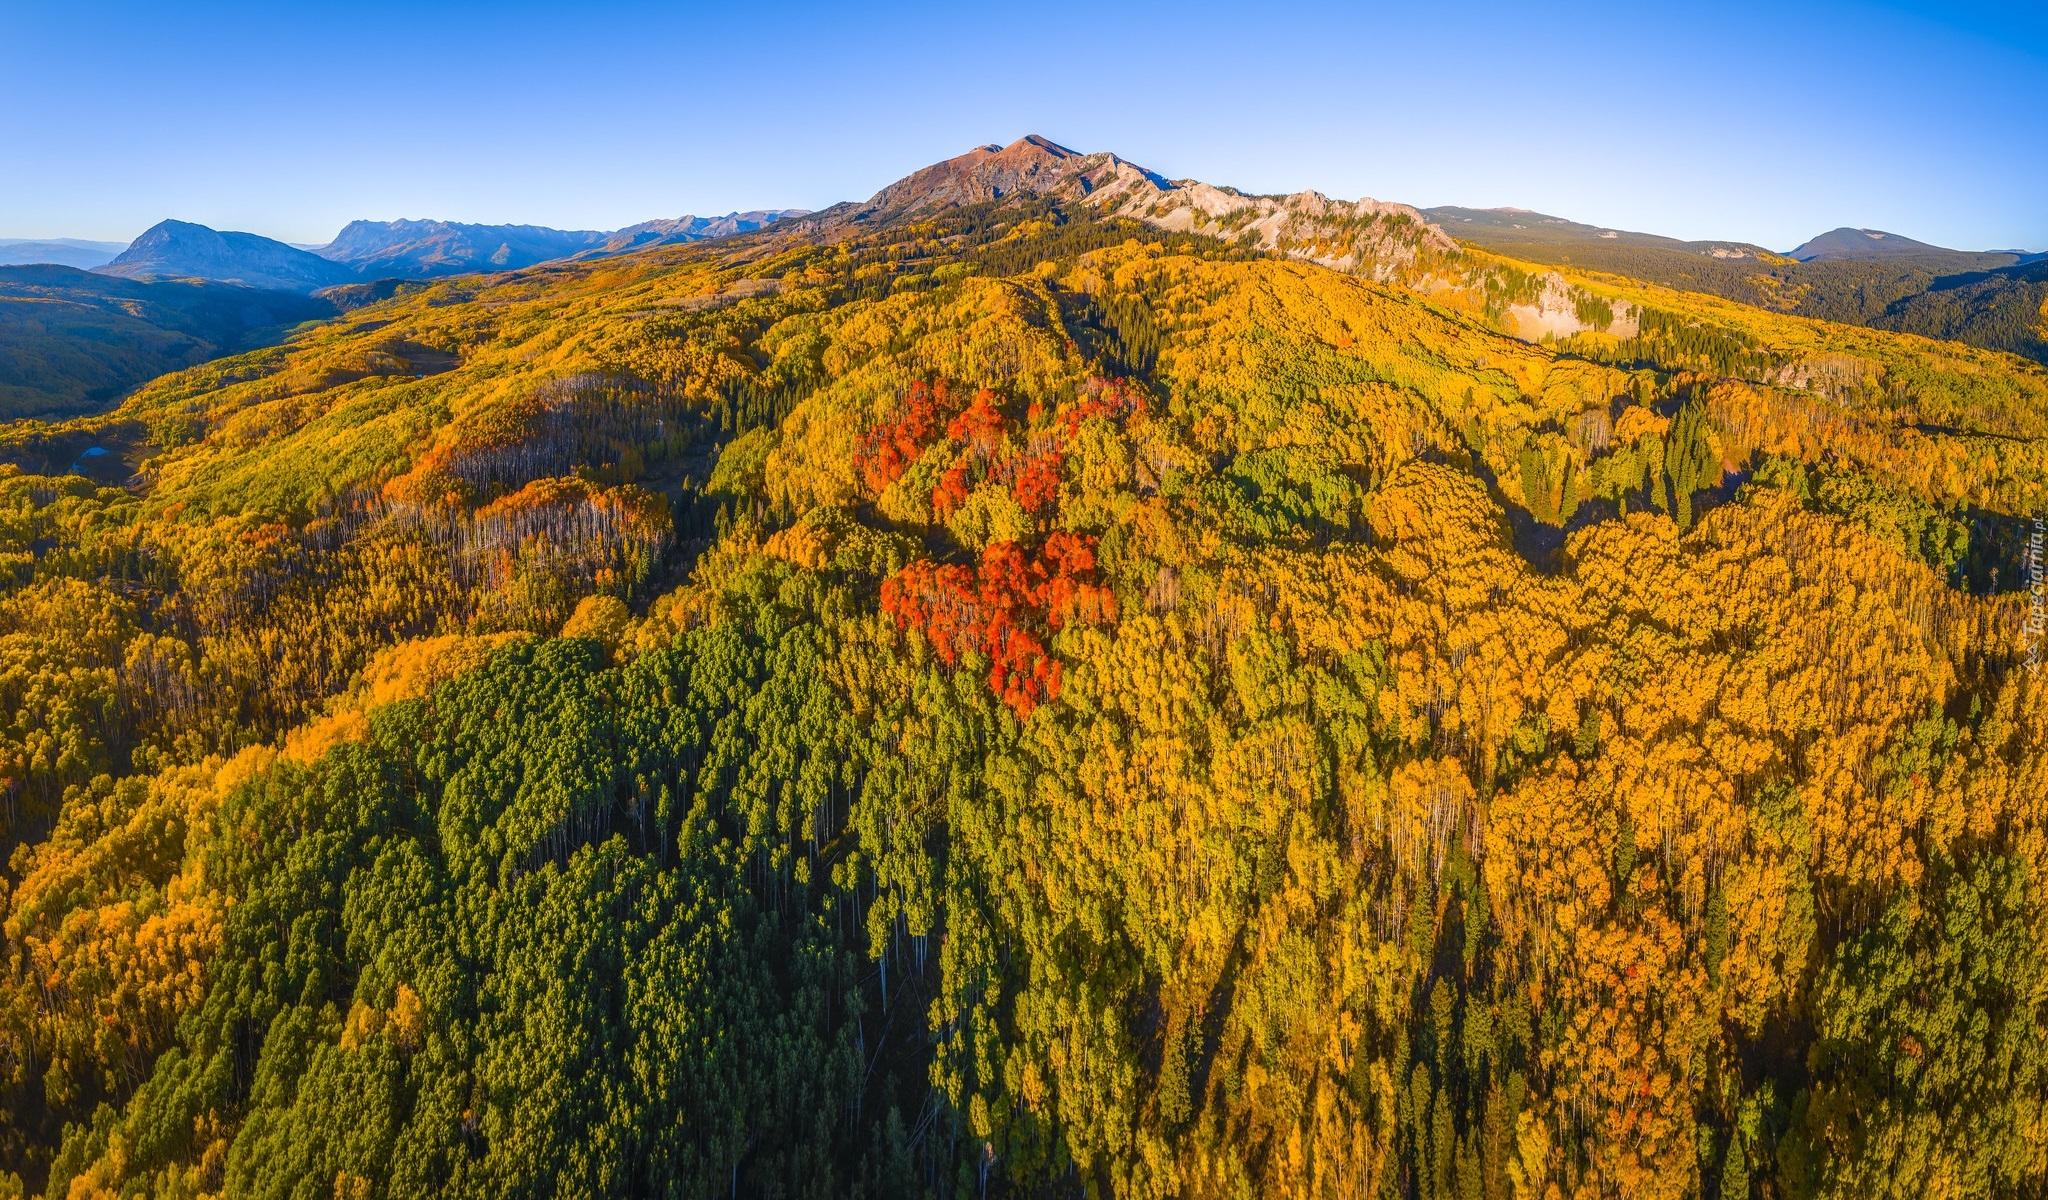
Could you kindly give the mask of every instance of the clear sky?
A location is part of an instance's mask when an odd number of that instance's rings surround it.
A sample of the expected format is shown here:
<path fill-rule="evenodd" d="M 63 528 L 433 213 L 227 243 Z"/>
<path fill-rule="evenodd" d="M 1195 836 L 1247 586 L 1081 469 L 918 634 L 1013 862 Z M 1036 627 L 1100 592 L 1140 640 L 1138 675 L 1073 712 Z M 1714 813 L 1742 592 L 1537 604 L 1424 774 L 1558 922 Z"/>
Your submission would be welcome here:
<path fill-rule="evenodd" d="M 1111 150 L 1154 171 L 1269 193 L 1307 188 L 1429 205 L 1521 206 L 1606 226 L 1787 247 L 1835 225 L 1875 227 L 1958 248 L 2048 248 L 2048 4 L 1851 3 L 1342 5 L 1070 2 L 898 5 L 310 3 L 254 5 L 0 0 L 0 236 L 127 239 L 165 216 L 315 244 L 353 218 L 417 217 L 607 229 L 659 216 L 857 200 L 927 162 L 1035 131 L 1081 151 Z"/>

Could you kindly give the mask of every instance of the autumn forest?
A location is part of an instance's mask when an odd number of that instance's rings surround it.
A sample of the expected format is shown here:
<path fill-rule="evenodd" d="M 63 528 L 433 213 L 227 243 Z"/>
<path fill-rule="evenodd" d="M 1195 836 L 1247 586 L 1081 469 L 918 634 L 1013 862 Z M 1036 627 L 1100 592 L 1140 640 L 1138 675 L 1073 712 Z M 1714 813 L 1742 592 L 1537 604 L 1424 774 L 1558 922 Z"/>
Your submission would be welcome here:
<path fill-rule="evenodd" d="M 1380 1200 L 2034 1196 L 2048 1186 L 2048 686 L 2028 608 L 2048 494 L 2048 368 L 2002 351 L 1784 314 L 1719 296 L 1523 263 L 1456 243 L 1405 208 L 1183 193 L 1023 143 L 855 205 L 716 240 L 384 289 L 282 341 L 157 376 L 108 413 L 0 426 L 0 1196 L 382 1200 L 419 1197 L 1368 1197 Z"/>

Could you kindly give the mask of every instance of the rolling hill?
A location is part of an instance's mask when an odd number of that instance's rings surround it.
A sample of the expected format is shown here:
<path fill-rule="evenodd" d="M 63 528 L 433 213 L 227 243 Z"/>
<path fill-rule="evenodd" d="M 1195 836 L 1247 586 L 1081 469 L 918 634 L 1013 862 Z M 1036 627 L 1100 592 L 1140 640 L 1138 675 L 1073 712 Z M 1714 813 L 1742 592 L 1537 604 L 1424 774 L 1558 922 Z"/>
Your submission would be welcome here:
<path fill-rule="evenodd" d="M 1778 253 L 1753 244 L 1733 241 L 1685 241 L 1653 234 L 1605 228 L 1520 209 L 1475 209 L 1446 206 L 1426 210 L 1427 217 L 1464 240 L 1525 257 L 1570 248 L 1585 254 L 1617 253 L 1632 250 L 1662 251 L 1712 259 L 1717 262 L 1782 266 L 1791 263 L 1912 260 L 1940 274 L 1990 269 L 2012 265 L 2026 256 L 2010 251 L 1971 252 L 1946 249 L 1875 230 L 1838 229 L 1812 239 L 1791 251 Z"/>
<path fill-rule="evenodd" d="M 1423 211 L 1427 218 L 1460 239 L 1508 252 L 1570 247 L 1587 251 L 1658 250 L 1710 258 L 1721 262 L 1749 260 L 1767 262 L 1783 257 L 1753 244 L 1728 241 L 1689 242 L 1653 234 L 1588 225 L 1545 214 L 1514 208 L 1475 209 L 1452 206 L 1442 206 Z"/>
<path fill-rule="evenodd" d="M 1937 277 L 1926 290 L 1896 301 L 1869 323 L 1874 327 L 1954 340 L 2020 354 L 2040 362 L 2048 362 L 2048 262 L 2036 254 L 2009 266 Z"/>
<path fill-rule="evenodd" d="M 729 237 L 351 292 L 348 311 L 267 348 L 174 371 L 93 418 L 0 429 L 0 779 L 8 873 L 0 901 L 0 1177 L 44 1195 L 1462 1197 L 2036 1195 L 2048 1184 L 2048 718 L 2026 633 L 2021 538 L 2048 507 L 2048 371 L 2025 358 L 1462 245 L 1399 204 L 1242 194 L 1029 137 L 932 165 L 868 198 Z"/>

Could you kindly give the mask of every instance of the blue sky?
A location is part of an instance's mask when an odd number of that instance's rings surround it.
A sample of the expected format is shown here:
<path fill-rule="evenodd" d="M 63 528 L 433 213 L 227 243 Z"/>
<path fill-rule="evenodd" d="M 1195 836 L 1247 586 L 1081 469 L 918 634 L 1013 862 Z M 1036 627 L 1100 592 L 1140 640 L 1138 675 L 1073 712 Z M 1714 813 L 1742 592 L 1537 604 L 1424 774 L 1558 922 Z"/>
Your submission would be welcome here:
<path fill-rule="evenodd" d="M 0 0 L 0 236 L 127 239 L 164 216 L 320 243 L 351 218 L 421 217 L 606 229 L 654 217 L 861 199 L 921 164 L 1034 131 L 1081 150 L 1112 150 L 1150 169 L 1268 193 L 1313 188 L 1338 196 L 1535 209 L 1607 226 L 1784 247 L 1836 225 L 1875 227 L 1964 248 L 2048 247 L 2048 5 L 1927 3 L 1310 5 L 1066 3 L 864 6 L 420 4 L 117 5 Z"/>

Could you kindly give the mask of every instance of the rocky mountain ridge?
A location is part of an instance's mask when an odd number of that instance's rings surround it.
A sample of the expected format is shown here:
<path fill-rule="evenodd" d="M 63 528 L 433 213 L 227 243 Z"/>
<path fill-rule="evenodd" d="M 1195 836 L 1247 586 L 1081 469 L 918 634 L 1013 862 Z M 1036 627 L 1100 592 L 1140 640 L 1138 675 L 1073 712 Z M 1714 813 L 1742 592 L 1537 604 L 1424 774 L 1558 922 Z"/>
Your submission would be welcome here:
<path fill-rule="evenodd" d="M 1430 255 L 1455 253 L 1458 244 L 1411 206 L 1369 198 L 1341 202 L 1310 190 L 1283 196 L 1252 195 L 1191 179 L 1171 180 L 1108 152 L 1084 154 L 1031 134 L 1006 146 L 987 145 L 922 169 L 882 189 L 865 203 L 835 205 L 805 222 L 818 228 L 879 223 L 941 208 L 992 202 L 1023 194 L 1083 203 L 1103 217 L 1132 219 L 1163 230 L 1213 236 L 1337 268 L 1387 279 Z"/>
<path fill-rule="evenodd" d="M 787 209 L 727 213 L 722 216 L 657 219 L 610 231 L 570 231 L 531 225 L 481 225 L 431 220 L 355 221 L 346 226 L 332 242 L 313 251 L 320 256 L 352 266 L 361 278 L 425 278 L 476 271 L 511 270 L 578 255 L 618 253 L 650 246 L 700 240 L 756 230 L 784 217 L 803 214 L 805 210 Z"/>

